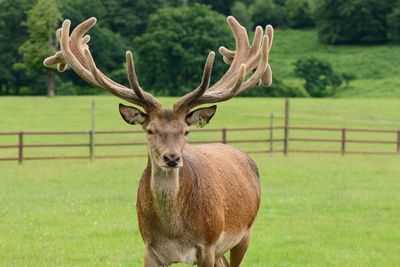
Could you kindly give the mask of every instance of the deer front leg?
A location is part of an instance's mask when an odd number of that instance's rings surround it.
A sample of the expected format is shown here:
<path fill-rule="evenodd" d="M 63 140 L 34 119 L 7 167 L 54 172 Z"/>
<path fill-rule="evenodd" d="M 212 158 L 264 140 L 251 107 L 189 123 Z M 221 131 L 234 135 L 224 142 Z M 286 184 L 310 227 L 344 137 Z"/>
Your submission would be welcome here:
<path fill-rule="evenodd" d="M 197 261 L 197 265 L 200 267 L 214 267 L 215 261 L 215 250 L 214 246 L 209 246 L 211 245 L 206 246 L 204 245 L 198 245 L 197 247 L 196 245 L 197 252 L 196 250 Z"/>
<path fill-rule="evenodd" d="M 166 266 L 166 265 L 161 263 L 155 252 L 151 247 L 147 245 L 145 249 L 144 263 L 144 267 L 159 267 Z"/>

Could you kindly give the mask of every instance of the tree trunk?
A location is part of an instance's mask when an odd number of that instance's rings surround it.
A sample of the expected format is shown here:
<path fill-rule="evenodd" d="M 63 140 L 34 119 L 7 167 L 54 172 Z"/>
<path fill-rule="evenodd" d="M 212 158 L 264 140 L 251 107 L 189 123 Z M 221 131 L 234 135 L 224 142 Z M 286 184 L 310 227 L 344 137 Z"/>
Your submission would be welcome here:
<path fill-rule="evenodd" d="M 54 71 L 50 70 L 48 72 L 48 88 L 47 93 L 48 97 L 54 97 L 55 95 L 55 88 L 56 84 L 55 83 L 55 75 Z"/>

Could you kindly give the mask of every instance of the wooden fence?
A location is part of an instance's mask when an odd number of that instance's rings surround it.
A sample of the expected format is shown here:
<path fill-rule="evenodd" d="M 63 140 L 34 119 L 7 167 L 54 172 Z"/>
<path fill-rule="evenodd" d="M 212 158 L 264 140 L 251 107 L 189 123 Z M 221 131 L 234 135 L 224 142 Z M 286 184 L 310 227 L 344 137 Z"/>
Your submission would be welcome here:
<path fill-rule="evenodd" d="M 274 126 L 274 115 L 271 114 L 269 127 L 239 128 L 228 128 L 195 130 L 191 132 L 206 133 L 215 133 L 212 139 L 200 139 L 189 141 L 193 144 L 204 143 L 220 143 L 236 145 L 247 145 L 241 149 L 248 153 L 282 153 L 286 156 L 290 153 L 334 153 L 343 155 L 348 154 L 383 155 L 400 155 L 400 130 L 378 129 L 346 128 L 300 126 L 290 126 L 290 109 L 289 100 L 285 100 L 284 126 Z M 96 148 L 105 147 L 132 146 L 147 146 L 146 140 L 123 142 L 108 142 L 119 138 L 106 138 L 107 141 L 95 141 L 95 137 L 107 135 L 143 135 L 143 131 L 139 130 L 133 131 L 95 131 L 95 103 L 92 102 L 92 126 L 90 131 L 34 131 L 0 132 L 0 157 L 0 161 L 17 161 L 21 164 L 24 160 L 71 159 L 118 158 L 127 157 L 147 157 L 146 153 L 126 154 L 95 154 Z M 26 150 L 34 148 L 80 148 L 89 149 L 84 153 L 80 154 L 56 155 L 47 154 L 35 155 L 27 155 Z M 68 142 L 38 143 L 26 142 L 26 136 L 81 136 L 80 142 Z M 262 136 L 262 138 L 231 138 L 231 132 L 252 132 L 251 137 Z M 4 142 L 1 138 L 13 136 L 17 138 L 15 143 Z M 367 149 L 351 148 L 353 144 L 368 145 Z M 1 152 L 7 149 L 15 149 L 14 153 L 4 156 Z M 256 149 L 249 150 L 250 144 L 256 145 Z M 318 144 L 318 146 L 309 147 L 304 144 Z M 318 132 L 318 137 L 312 137 L 312 134 Z M 303 144 L 299 148 L 298 144 Z"/>
<path fill-rule="evenodd" d="M 271 123 L 270 127 L 244 128 L 228 128 L 196 130 L 192 132 L 214 132 L 221 136 L 212 140 L 199 140 L 189 142 L 191 143 L 207 143 L 244 144 L 257 143 L 258 149 L 245 151 L 248 153 L 282 153 L 287 156 L 290 153 L 335 153 L 343 155 L 348 154 L 400 155 L 400 130 L 374 129 L 348 128 L 312 127 L 308 127 L 290 126 L 288 125 L 276 127 Z M 145 154 L 118 154 L 96 155 L 94 150 L 99 147 L 130 146 L 145 146 L 148 144 L 144 141 L 136 142 L 95 142 L 95 136 L 122 134 L 143 134 L 143 131 L 90 131 L 71 131 L 67 132 L 55 131 L 40 131 L 0 132 L 0 138 L 3 136 L 12 136 L 17 137 L 17 143 L 13 144 L 0 144 L 0 161 L 17 161 L 21 164 L 25 160 L 71 159 L 119 158 L 124 157 L 145 157 Z M 26 151 L 31 148 L 61 148 L 63 147 L 87 147 L 87 153 L 79 155 L 48 155 L 32 156 L 26 155 Z M 26 137 L 31 136 L 50 136 L 48 135 L 69 136 L 73 135 L 80 136 L 87 136 L 86 142 L 57 143 L 31 143 L 25 142 Z M 232 139 L 228 138 L 232 132 L 261 132 L 265 138 L 253 139 Z M 348 144 L 372 144 L 382 146 L 389 146 L 393 148 L 383 150 L 354 150 L 348 149 Z M 328 132 L 337 134 L 341 138 L 324 138 L 296 137 L 296 132 L 302 132 L 302 135 L 308 136 L 313 132 Z M 321 149 L 320 145 L 316 147 L 304 149 L 295 148 L 295 143 L 322 143 L 333 144 L 334 149 Z M 351 138 L 347 138 L 349 133 L 363 133 L 386 134 L 385 138 L 379 139 Z M 1 157 L 1 151 L 4 149 L 16 149 L 15 156 Z M 116 138 L 109 138 L 112 140 Z"/>

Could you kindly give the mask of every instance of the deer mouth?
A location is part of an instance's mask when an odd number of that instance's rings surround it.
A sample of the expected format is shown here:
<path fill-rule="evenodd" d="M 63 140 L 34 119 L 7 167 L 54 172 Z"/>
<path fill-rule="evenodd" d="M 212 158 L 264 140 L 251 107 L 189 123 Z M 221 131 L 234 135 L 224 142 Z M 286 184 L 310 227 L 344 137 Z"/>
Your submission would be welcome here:
<path fill-rule="evenodd" d="M 160 166 L 163 170 L 167 171 L 181 168 L 182 166 L 183 168 L 183 164 L 179 162 L 167 162 L 169 163 L 164 163 Z"/>

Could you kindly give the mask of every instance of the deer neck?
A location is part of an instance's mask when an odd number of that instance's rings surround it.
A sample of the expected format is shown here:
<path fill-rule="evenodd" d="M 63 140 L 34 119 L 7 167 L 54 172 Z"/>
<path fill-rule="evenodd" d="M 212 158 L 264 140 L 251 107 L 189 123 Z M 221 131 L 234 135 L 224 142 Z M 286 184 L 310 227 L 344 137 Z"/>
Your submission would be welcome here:
<path fill-rule="evenodd" d="M 151 162 L 151 176 L 150 185 L 152 194 L 154 201 L 154 207 L 160 217 L 170 221 L 173 215 L 176 208 L 177 199 L 179 190 L 179 169 L 173 169 L 169 170 L 161 169 L 155 162 Z"/>

